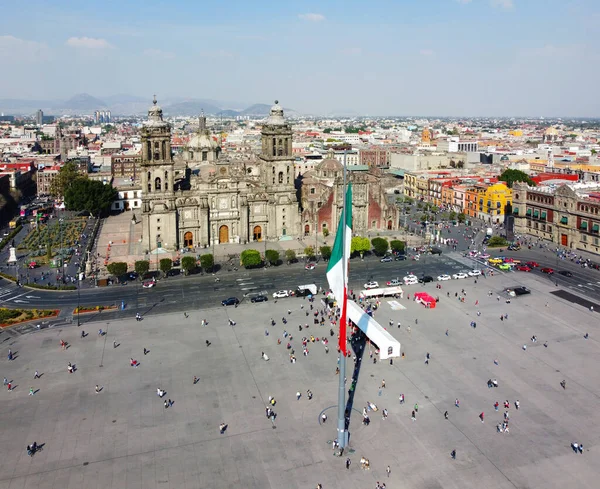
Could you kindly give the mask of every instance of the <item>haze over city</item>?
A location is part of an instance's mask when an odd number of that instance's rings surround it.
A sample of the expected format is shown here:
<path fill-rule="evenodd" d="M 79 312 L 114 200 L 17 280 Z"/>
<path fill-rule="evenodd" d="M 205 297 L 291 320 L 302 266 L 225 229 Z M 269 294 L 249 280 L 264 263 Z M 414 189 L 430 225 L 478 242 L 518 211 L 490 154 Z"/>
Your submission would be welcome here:
<path fill-rule="evenodd" d="M 271 103 L 275 97 L 292 110 L 307 114 L 495 116 L 544 116 L 595 117 L 600 103 L 594 95 L 598 66 L 600 5 L 592 0 L 447 0 L 383 2 L 334 1 L 326 2 L 248 2 L 233 0 L 226 5 L 179 0 L 173 1 L 85 2 L 32 0 L 25 9 L 20 2 L 5 3 L 0 21 L 0 61 L 5 75 L 0 79 L 0 99 L 64 100 L 83 92 L 100 98 L 123 94 L 150 99 L 155 92 L 162 98 L 227 100 L 234 109 L 257 103 Z"/>

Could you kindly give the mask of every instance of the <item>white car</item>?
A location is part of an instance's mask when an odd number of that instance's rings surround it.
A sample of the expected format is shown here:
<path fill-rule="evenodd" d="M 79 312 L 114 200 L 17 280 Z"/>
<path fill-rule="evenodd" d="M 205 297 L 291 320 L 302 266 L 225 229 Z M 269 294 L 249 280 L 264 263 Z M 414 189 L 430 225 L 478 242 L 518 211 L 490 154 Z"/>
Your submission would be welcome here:
<path fill-rule="evenodd" d="M 387 286 L 399 286 L 403 283 L 398 279 L 397 278 L 387 282 Z"/>
<path fill-rule="evenodd" d="M 378 288 L 379 286 L 378 282 L 374 281 L 371 281 L 364 284 L 364 286 L 365 289 L 371 289 Z"/>
<path fill-rule="evenodd" d="M 468 274 L 463 272 L 458 272 L 460 273 L 453 274 L 452 277 L 454 279 L 463 279 L 468 278 Z"/>
<path fill-rule="evenodd" d="M 417 277 L 413 275 L 410 275 L 403 278 L 403 280 L 405 285 L 415 285 L 419 283 L 419 281 Z"/>
<path fill-rule="evenodd" d="M 143 282 L 143 288 L 151 288 L 155 286 L 156 284 L 156 282 L 154 281 L 145 281 L 147 282 Z"/>
<path fill-rule="evenodd" d="M 285 290 L 281 290 L 274 293 L 273 294 L 273 298 L 285 298 L 290 296 L 289 291 Z"/>
<path fill-rule="evenodd" d="M 481 274 L 481 270 L 475 269 L 468 272 L 468 275 L 472 277 L 480 276 Z"/>
<path fill-rule="evenodd" d="M 443 275 L 439 275 L 437 278 L 438 281 L 446 281 L 451 280 L 451 276 L 447 274 L 441 274 Z"/>

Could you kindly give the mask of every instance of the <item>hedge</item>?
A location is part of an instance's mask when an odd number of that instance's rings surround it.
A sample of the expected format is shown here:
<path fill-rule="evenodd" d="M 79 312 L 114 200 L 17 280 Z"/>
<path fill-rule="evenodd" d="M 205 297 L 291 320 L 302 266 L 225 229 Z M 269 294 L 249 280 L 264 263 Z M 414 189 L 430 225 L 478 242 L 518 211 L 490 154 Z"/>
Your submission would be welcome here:
<path fill-rule="evenodd" d="M 32 283 L 28 283 L 30 284 L 26 284 L 27 287 L 36 289 L 57 290 L 76 290 L 78 286 L 72 285 L 61 285 L 59 286 L 47 285 Z"/>
<path fill-rule="evenodd" d="M 6 237 L 0 241 L 0 251 L 2 251 L 7 244 L 12 241 L 17 234 L 22 230 L 23 226 L 19 225 Z"/>

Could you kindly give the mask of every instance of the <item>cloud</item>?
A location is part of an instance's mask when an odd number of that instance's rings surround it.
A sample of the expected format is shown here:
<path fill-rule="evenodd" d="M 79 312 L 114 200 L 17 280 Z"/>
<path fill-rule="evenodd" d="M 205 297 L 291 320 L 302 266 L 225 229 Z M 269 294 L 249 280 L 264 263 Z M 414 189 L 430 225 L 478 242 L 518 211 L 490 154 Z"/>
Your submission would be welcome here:
<path fill-rule="evenodd" d="M 500 8 L 508 10 L 509 10 L 515 7 L 514 6 L 513 0 L 490 0 L 490 2 L 493 7 Z"/>
<path fill-rule="evenodd" d="M 421 49 L 419 52 L 420 55 L 429 57 L 434 55 L 435 53 L 433 50 L 429 49 Z"/>
<path fill-rule="evenodd" d="M 325 16 L 321 14 L 315 13 L 308 13 L 304 14 L 299 14 L 298 16 L 300 19 L 312 22 L 320 22 L 325 20 Z"/>
<path fill-rule="evenodd" d="M 175 53 L 161 50 L 159 49 L 147 49 L 143 51 L 144 56 L 160 59 L 166 60 L 175 58 Z"/>
<path fill-rule="evenodd" d="M 22 39 L 9 35 L 0 36 L 0 59 L 7 58 L 13 61 L 21 58 L 29 61 L 36 60 L 44 60 L 49 58 L 50 50 L 46 44 L 36 42 Z"/>
<path fill-rule="evenodd" d="M 99 38 L 79 37 L 71 37 L 65 42 L 68 46 L 77 48 L 94 49 L 109 49 L 114 47 L 104 39 Z"/>

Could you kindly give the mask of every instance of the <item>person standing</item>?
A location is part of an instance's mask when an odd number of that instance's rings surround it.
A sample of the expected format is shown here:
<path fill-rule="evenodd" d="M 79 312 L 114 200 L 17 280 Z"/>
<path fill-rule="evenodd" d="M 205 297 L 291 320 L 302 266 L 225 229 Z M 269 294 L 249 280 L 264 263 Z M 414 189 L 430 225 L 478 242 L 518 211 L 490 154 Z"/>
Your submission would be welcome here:
<path fill-rule="evenodd" d="M 389 465 L 388 465 L 386 469 L 387 477 L 389 478 L 391 471 L 391 469 Z"/>
<path fill-rule="evenodd" d="M 350 468 L 351 462 L 350 458 L 347 458 L 345 464 L 347 470 L 351 469 Z"/>
<path fill-rule="evenodd" d="M 40 377 L 38 371 L 36 370 L 34 375 L 34 379 L 39 379 Z"/>
<path fill-rule="evenodd" d="M 385 379 L 382 379 L 381 386 L 382 389 L 386 387 Z"/>
<path fill-rule="evenodd" d="M 479 416 L 480 419 L 483 424 L 484 422 L 484 412 L 481 412 Z"/>
<path fill-rule="evenodd" d="M 32 396 L 33 396 L 35 392 L 34 391 L 33 387 L 30 387 L 29 391 L 29 395 Z"/>
<path fill-rule="evenodd" d="M 96 394 L 99 393 L 100 389 L 99 391 L 99 387 L 98 383 L 95 387 L 95 390 Z"/>
<path fill-rule="evenodd" d="M 451 455 L 450 453 L 452 459 L 456 459 L 456 451 L 455 449 L 451 451 Z"/>

